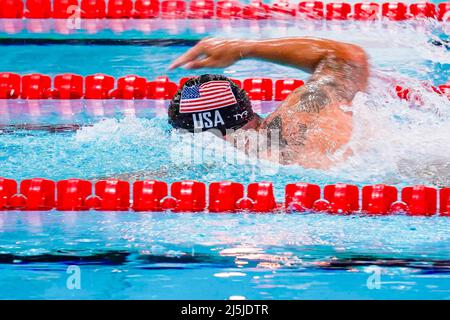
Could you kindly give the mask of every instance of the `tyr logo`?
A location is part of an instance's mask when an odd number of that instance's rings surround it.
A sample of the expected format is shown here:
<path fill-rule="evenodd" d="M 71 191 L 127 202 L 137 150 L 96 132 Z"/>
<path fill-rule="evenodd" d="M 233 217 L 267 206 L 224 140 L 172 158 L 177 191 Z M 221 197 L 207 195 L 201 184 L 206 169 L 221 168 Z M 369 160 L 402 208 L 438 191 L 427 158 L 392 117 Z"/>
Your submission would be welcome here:
<path fill-rule="evenodd" d="M 245 118 L 243 117 L 248 115 L 248 111 L 243 111 L 245 112 L 239 113 L 234 115 L 236 121 L 237 120 L 238 120 L 243 118 Z"/>

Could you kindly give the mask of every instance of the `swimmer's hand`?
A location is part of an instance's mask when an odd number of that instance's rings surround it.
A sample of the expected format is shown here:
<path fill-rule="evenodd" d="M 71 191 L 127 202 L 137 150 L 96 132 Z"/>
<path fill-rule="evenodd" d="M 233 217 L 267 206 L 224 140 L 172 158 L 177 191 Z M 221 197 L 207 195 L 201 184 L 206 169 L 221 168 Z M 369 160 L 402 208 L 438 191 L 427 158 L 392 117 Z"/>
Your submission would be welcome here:
<path fill-rule="evenodd" d="M 214 38 L 208 38 L 202 40 L 196 45 L 178 58 L 170 65 L 169 69 L 174 69 L 183 66 L 187 69 L 196 69 L 208 67 L 211 68 L 222 68 L 227 67 L 244 57 L 245 49 L 247 46 L 245 40 L 226 40 Z"/>

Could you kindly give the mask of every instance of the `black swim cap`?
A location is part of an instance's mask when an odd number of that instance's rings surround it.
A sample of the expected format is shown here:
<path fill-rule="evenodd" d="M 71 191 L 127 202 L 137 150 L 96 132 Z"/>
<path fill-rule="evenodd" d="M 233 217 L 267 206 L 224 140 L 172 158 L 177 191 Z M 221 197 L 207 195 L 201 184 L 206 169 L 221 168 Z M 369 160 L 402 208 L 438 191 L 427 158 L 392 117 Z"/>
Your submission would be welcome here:
<path fill-rule="evenodd" d="M 245 91 L 240 88 L 232 81 L 228 78 L 222 75 L 214 75 L 208 74 L 189 79 L 178 91 L 171 102 L 168 110 L 169 122 L 174 128 L 185 129 L 191 132 L 204 131 L 211 129 L 219 129 L 224 136 L 227 129 L 239 129 L 255 117 L 250 101 Z"/>

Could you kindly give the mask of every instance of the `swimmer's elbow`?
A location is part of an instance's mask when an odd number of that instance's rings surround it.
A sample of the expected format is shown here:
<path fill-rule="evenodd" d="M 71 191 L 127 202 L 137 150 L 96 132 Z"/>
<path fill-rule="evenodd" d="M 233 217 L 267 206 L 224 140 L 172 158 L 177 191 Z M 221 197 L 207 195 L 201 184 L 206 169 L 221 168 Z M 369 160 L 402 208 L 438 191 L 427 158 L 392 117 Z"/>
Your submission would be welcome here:
<path fill-rule="evenodd" d="M 327 53 L 322 60 L 322 68 L 318 68 L 318 74 L 322 74 L 324 73 L 328 75 L 333 74 L 337 82 L 343 84 L 348 92 L 353 97 L 357 91 L 364 91 L 367 86 L 369 71 L 368 57 L 364 49 L 354 44 L 342 43 L 337 43 Z"/>
<path fill-rule="evenodd" d="M 362 65 L 363 66 L 368 64 L 368 60 L 367 55 L 364 49 L 358 45 L 346 43 L 338 43 L 340 44 L 333 49 L 335 49 L 333 53 L 332 54 L 337 56 L 338 57 L 354 64 Z"/>
<path fill-rule="evenodd" d="M 369 73 L 369 68 L 368 57 L 364 49 L 357 45 L 352 44 L 348 44 L 346 50 L 345 56 L 343 58 L 353 66 L 355 70 L 354 74 L 353 72 L 354 79 L 358 84 L 359 90 L 365 90 L 367 84 Z"/>
<path fill-rule="evenodd" d="M 356 45 L 351 45 L 351 58 L 354 62 L 362 65 L 366 65 L 368 64 L 368 60 L 367 55 L 364 49 Z"/>
<path fill-rule="evenodd" d="M 358 67 L 360 70 L 360 82 L 361 80 L 360 86 L 360 90 L 365 90 L 367 86 L 369 75 L 369 67 L 368 58 L 366 52 L 362 48 L 358 47 L 359 48 L 359 52 L 357 54 L 357 63 Z"/>

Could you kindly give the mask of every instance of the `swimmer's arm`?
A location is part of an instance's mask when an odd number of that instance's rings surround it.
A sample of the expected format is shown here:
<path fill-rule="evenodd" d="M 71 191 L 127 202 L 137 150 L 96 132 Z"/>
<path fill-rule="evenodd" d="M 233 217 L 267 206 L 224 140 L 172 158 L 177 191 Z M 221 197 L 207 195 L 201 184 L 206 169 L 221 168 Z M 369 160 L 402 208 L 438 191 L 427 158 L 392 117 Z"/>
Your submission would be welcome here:
<path fill-rule="evenodd" d="M 352 61 L 356 64 L 360 64 L 367 68 L 367 59 L 363 50 L 358 46 L 326 39 L 303 37 L 286 38 L 262 40 L 228 40 L 212 38 L 208 38 L 201 41 L 178 58 L 168 67 L 172 69 L 183 66 L 189 69 L 227 67 L 241 59 L 250 58 L 261 59 L 298 68 L 307 72 L 313 73 L 324 59 L 328 57 L 334 57 L 341 60 L 348 61 Z M 359 88 L 361 91 L 365 87 L 366 81 L 360 81 Z"/>
<path fill-rule="evenodd" d="M 368 72 L 368 64 L 366 55 L 363 49 L 355 45 L 326 39 L 303 37 L 293 37 L 288 38 L 261 40 L 226 40 L 211 38 L 204 39 L 174 61 L 169 68 L 172 69 L 183 66 L 189 69 L 195 69 L 209 67 L 227 67 L 241 59 L 250 58 L 261 59 L 294 67 L 314 74 L 305 87 L 314 89 L 318 87 L 328 91 L 332 94 L 336 93 L 338 99 L 342 94 L 346 101 L 351 101 L 356 92 L 364 90 L 367 84 Z"/>

